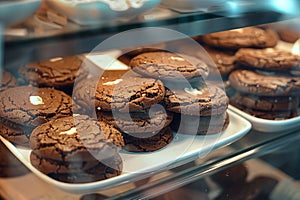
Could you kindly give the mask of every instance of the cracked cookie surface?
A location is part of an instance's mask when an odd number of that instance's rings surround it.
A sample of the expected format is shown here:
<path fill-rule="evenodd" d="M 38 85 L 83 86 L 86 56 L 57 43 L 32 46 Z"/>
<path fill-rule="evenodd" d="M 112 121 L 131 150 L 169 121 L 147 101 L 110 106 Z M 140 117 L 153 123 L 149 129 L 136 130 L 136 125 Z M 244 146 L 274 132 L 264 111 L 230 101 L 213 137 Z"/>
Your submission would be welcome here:
<path fill-rule="evenodd" d="M 71 56 L 69 57 L 60 57 L 38 62 L 28 64 L 24 66 L 19 69 L 19 74 L 30 84 L 34 86 L 47 87 L 61 88 L 68 87 L 72 87 L 74 83 L 75 79 L 80 80 L 88 76 L 88 71 L 86 67 L 82 64 L 82 60 L 77 56 Z"/>
<path fill-rule="evenodd" d="M 229 100 L 224 90 L 218 87 L 210 85 L 212 86 L 207 86 L 200 88 L 185 88 L 182 90 L 167 90 L 164 100 L 165 105 L 167 110 L 185 115 L 200 116 L 208 116 L 212 115 L 221 114 L 225 112 L 228 106 Z"/>
<path fill-rule="evenodd" d="M 0 92 L 8 88 L 9 88 L 13 87 L 17 85 L 17 81 L 15 77 L 9 72 L 5 71 L 3 71 L 1 77 Z"/>
<path fill-rule="evenodd" d="M 287 76 L 281 75 L 268 75 L 248 70 L 235 70 L 230 74 L 229 79 L 231 85 L 237 90 L 241 92 L 248 93 L 261 96 L 295 96 L 300 95 L 300 77 Z"/>
<path fill-rule="evenodd" d="M 173 114 L 170 113 L 160 109 L 151 109 L 151 111 L 147 110 L 144 110 L 144 112 L 135 112 L 127 113 L 113 112 L 115 113 L 109 112 L 99 112 L 98 111 L 97 116 L 100 121 L 104 121 L 118 128 L 121 132 L 128 133 L 149 133 L 157 131 L 162 129 L 170 124 L 173 118 Z"/>
<path fill-rule="evenodd" d="M 124 141 L 121 133 L 110 125 L 103 122 L 99 122 L 84 115 L 75 115 L 50 121 L 34 129 L 30 137 L 30 147 L 32 150 L 30 157 L 32 165 L 34 166 L 42 172 L 58 180 L 66 182 L 86 182 L 105 179 L 120 174 L 122 167 L 122 160 L 118 153 L 121 147 L 124 146 Z"/>
<path fill-rule="evenodd" d="M 207 77 L 209 72 L 207 65 L 202 61 L 194 57 L 167 52 L 149 52 L 138 55 L 131 60 L 130 65 L 134 71 L 145 76 L 150 77 L 157 78 L 163 80 L 176 81 L 197 79 L 198 77 L 203 79 Z"/>
<path fill-rule="evenodd" d="M 131 135 L 125 134 L 123 134 L 125 142 L 125 144 L 124 149 L 131 152 L 150 152 L 158 150 L 168 145 L 173 139 L 173 135 L 172 131 L 170 127 L 166 127 L 156 134 L 152 136 L 146 137 L 136 137 Z"/>
<path fill-rule="evenodd" d="M 300 67 L 300 56 L 291 53 L 287 51 L 276 49 L 271 48 L 263 49 L 257 49 L 243 48 L 238 50 L 236 54 L 236 58 L 237 62 L 245 66 L 256 69 L 268 70 L 277 71 L 285 71 L 294 68 L 299 69 Z"/>
<path fill-rule="evenodd" d="M 119 76 L 115 75 L 107 74 L 103 74 L 102 77 L 97 77 L 81 81 L 78 85 L 75 86 L 75 93 L 72 95 L 76 102 L 89 110 L 94 109 L 107 111 L 116 110 L 122 112 L 131 112 L 143 110 L 148 108 L 162 101 L 165 94 L 165 89 L 163 83 L 159 80 L 154 79 L 150 78 L 145 78 L 134 76 L 133 77 L 120 74 Z"/>
<path fill-rule="evenodd" d="M 54 89 L 46 88 L 41 88 L 26 86 L 20 86 L 18 87 L 10 88 L 0 93 L 0 100 L 1 104 L 0 111 L 1 121 L 6 120 L 16 124 L 30 128 L 34 128 L 52 119 L 72 115 L 72 98 L 63 92 Z"/>
<path fill-rule="evenodd" d="M 227 31 L 218 32 L 205 35 L 204 34 L 202 38 L 205 43 L 211 46 L 217 47 L 220 48 L 225 48 L 236 49 L 246 47 L 254 47 L 259 48 L 274 47 L 277 43 L 278 40 L 277 35 L 273 30 L 269 29 L 263 29 L 255 27 L 247 27 L 245 28 L 235 29 Z"/>

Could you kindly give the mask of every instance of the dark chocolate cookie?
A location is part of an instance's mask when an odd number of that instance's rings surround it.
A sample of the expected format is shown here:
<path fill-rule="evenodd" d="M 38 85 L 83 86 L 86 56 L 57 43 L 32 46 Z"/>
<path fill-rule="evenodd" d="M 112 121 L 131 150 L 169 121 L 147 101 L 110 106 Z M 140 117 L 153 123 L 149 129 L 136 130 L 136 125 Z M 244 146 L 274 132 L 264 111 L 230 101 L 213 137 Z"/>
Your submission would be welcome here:
<path fill-rule="evenodd" d="M 0 111 L 1 121 L 5 123 L 5 119 L 13 123 L 17 124 L 26 128 L 33 128 L 50 120 L 56 118 L 72 115 L 72 98 L 63 92 L 54 89 L 46 88 L 41 88 L 25 86 L 20 86 L 18 87 L 10 88 L 5 90 L 0 93 L 1 104 Z"/>
<path fill-rule="evenodd" d="M 264 176 L 258 176 L 249 182 L 242 184 L 238 184 L 224 190 L 223 190 L 219 196 L 214 199 L 217 200 L 229 200 L 233 199 L 237 200 L 254 199 L 256 200 L 269 199 L 269 196 L 274 189 L 278 181 L 272 177 Z"/>
<path fill-rule="evenodd" d="M 163 80 L 172 81 L 180 81 L 193 80 L 203 79 L 207 77 L 209 72 L 206 64 L 202 61 L 194 57 L 167 52 L 149 52 L 138 55 L 131 60 L 130 65 L 134 71 L 141 74 L 145 76 L 156 78 Z"/>
<path fill-rule="evenodd" d="M 255 117 L 264 119 L 273 120 L 283 120 L 292 118 L 297 117 L 299 116 L 298 109 L 282 111 L 270 111 L 270 112 L 263 110 L 258 110 L 250 108 L 248 108 L 240 104 L 235 104 L 235 102 L 230 102 L 232 105 L 241 110 Z"/>
<path fill-rule="evenodd" d="M 229 116 L 226 112 L 222 114 L 215 115 L 209 116 L 200 116 L 182 115 L 176 114 L 174 115 L 174 119 L 170 125 L 173 130 L 177 132 L 182 134 L 201 135 L 208 135 L 221 133 L 223 131 L 228 127 L 230 120 Z"/>
<path fill-rule="evenodd" d="M 217 50 L 219 49 L 211 48 L 206 46 L 204 47 L 216 65 L 217 69 L 215 67 L 215 66 L 210 66 L 210 75 L 220 74 L 220 75 L 224 77 L 228 76 L 228 74 L 236 68 L 236 64 L 235 62 L 236 58 L 235 56 L 235 52 L 231 51 Z M 215 72 L 215 70 L 219 71 L 217 72 Z"/>
<path fill-rule="evenodd" d="M 99 122 L 83 115 L 76 115 L 53 120 L 34 129 L 30 137 L 30 146 L 35 154 L 42 157 L 55 160 L 62 161 L 76 162 L 77 161 L 89 161 L 95 159 L 94 156 L 100 153 L 106 149 L 116 150 L 117 151 L 119 147 L 125 144 L 119 131 L 111 126 L 103 122 Z"/>
<path fill-rule="evenodd" d="M 238 164 L 228 168 L 220 171 L 210 176 L 210 178 L 220 186 L 223 188 L 228 188 L 237 185 L 245 184 L 247 180 L 248 172 L 246 165 L 242 163 L 243 164 Z"/>
<path fill-rule="evenodd" d="M 277 39 L 278 41 L 277 35 L 274 31 L 270 29 L 266 29 L 266 30 L 256 27 L 247 27 L 245 28 L 235 29 L 227 31 L 213 33 L 205 35 L 203 35 L 202 40 L 208 45 L 220 48 L 225 48 L 236 49 L 246 47 L 255 47 L 259 48 L 274 47 L 277 43 Z"/>
<path fill-rule="evenodd" d="M 279 36 L 279 38 L 283 41 L 290 43 L 293 43 L 297 41 L 300 37 L 300 31 L 289 27 L 281 27 L 277 32 Z"/>
<path fill-rule="evenodd" d="M 78 83 L 75 88 L 75 92 L 73 96 L 76 102 L 89 110 L 94 106 L 97 110 L 102 110 L 107 111 L 116 110 L 121 112 L 136 111 L 144 110 L 162 101 L 165 94 L 165 89 L 163 84 L 160 80 L 156 80 L 151 78 L 145 78 L 133 76 L 122 76 L 114 75 L 110 74 L 103 74 L 101 78 L 94 78 L 85 80 Z"/>
<path fill-rule="evenodd" d="M 30 172 L 29 171 L 17 158 L 16 158 L 4 144 L 0 140 L 0 177 L 6 177 L 6 178 L 10 177 L 14 177 L 24 175 Z"/>
<path fill-rule="evenodd" d="M 243 48 L 238 50 L 236 54 L 236 58 L 237 62 L 243 65 L 251 68 L 264 70 L 281 71 L 285 71 L 294 68 L 300 68 L 300 56 L 291 53 L 287 51 L 272 48 L 262 49 L 257 49 Z"/>
<path fill-rule="evenodd" d="M 275 97 L 277 96 L 271 97 L 259 96 L 248 94 L 242 93 L 238 93 L 238 91 L 235 95 L 230 98 L 230 103 L 234 104 L 235 105 L 239 105 L 252 109 L 271 112 L 274 111 L 285 111 L 296 110 L 298 109 L 299 101 L 299 97 L 297 96 L 291 96 Z"/>
<path fill-rule="evenodd" d="M 30 84 L 34 86 L 45 87 L 52 87 L 63 90 L 72 88 L 75 80 L 76 79 L 80 80 L 86 78 L 88 74 L 87 68 L 82 64 L 82 60 L 77 56 L 72 56 L 70 57 L 60 57 L 34 63 L 27 64 L 19 69 L 19 74 Z"/>
<path fill-rule="evenodd" d="M 23 146 L 28 146 L 29 142 L 30 131 L 27 131 L 21 127 L 16 127 L 10 126 L 5 124 L 0 121 L 0 135 L 4 137 L 6 139 L 12 143 Z"/>
<path fill-rule="evenodd" d="M 42 172 L 61 181 L 68 182 L 86 182 L 99 180 L 120 174 L 122 167 L 122 161 L 118 153 L 121 146 L 124 146 L 124 141 L 121 133 L 110 125 L 92 119 L 84 115 L 76 115 L 57 119 L 50 121 L 34 129 L 30 137 L 30 146 L 32 150 L 30 158 L 33 165 Z"/>
<path fill-rule="evenodd" d="M 226 76 L 236 67 L 235 64 L 235 52 L 233 51 L 226 50 L 222 50 L 215 48 L 210 47 L 206 45 L 204 46 L 203 47 L 203 51 L 199 44 L 199 48 L 196 48 L 195 44 L 191 43 L 193 44 L 187 43 L 188 44 L 183 43 L 183 44 L 176 46 L 176 50 L 187 55 L 192 56 L 193 56 L 202 60 L 208 65 L 209 69 L 209 76 L 215 76 L 217 75 Z M 209 56 L 207 54 L 208 52 Z"/>
<path fill-rule="evenodd" d="M 158 109 L 151 109 L 150 113 L 149 110 L 144 110 L 144 112 L 135 112 L 127 113 L 113 112 L 115 113 L 107 112 L 99 112 L 98 111 L 97 116 L 100 121 L 104 121 L 118 128 L 121 132 L 128 133 L 150 133 L 158 131 L 165 127 L 169 125 L 173 119 L 173 115 L 169 112 L 166 113 L 164 110 Z"/>
<path fill-rule="evenodd" d="M 30 157 L 32 165 L 36 167 L 40 171 L 45 174 L 55 179 L 63 182 L 72 183 L 81 183 L 97 181 L 102 180 L 120 175 L 122 168 L 122 161 L 121 157 L 117 154 L 112 158 L 110 160 L 106 159 L 107 160 L 101 162 L 96 160 L 87 162 L 59 162 L 54 160 L 48 159 L 44 159 L 31 152 Z"/>
<path fill-rule="evenodd" d="M 296 77 L 280 75 L 268 75 L 248 70 L 235 70 L 230 74 L 229 79 L 231 85 L 237 90 L 244 93 L 248 93 L 260 96 L 295 96 L 300 95 L 300 77 Z"/>
<path fill-rule="evenodd" d="M 173 134 L 170 128 L 168 127 L 167 127 L 163 129 L 158 133 L 153 136 L 147 137 L 148 138 L 142 137 L 135 137 L 127 134 L 123 134 L 124 140 L 125 140 L 125 144 L 124 149 L 131 152 L 150 152 L 158 150 L 168 145 L 173 139 Z"/>
<path fill-rule="evenodd" d="M 218 87 L 214 86 L 206 86 L 201 88 L 186 88 L 183 90 L 167 90 L 164 101 L 167 110 L 185 115 L 200 116 L 209 116 L 213 115 L 222 114 L 226 111 L 228 104 L 229 100 L 224 91 Z"/>
<path fill-rule="evenodd" d="M 90 194 L 86 194 L 80 197 L 80 200 L 104 200 L 109 197 L 106 196 L 101 194 L 96 193 L 92 193 Z"/>
<path fill-rule="evenodd" d="M 0 77 L 1 83 L 0 88 L 0 92 L 8 88 L 15 87 L 17 85 L 17 81 L 15 77 L 9 72 L 5 71 L 2 71 L 1 78 Z"/>

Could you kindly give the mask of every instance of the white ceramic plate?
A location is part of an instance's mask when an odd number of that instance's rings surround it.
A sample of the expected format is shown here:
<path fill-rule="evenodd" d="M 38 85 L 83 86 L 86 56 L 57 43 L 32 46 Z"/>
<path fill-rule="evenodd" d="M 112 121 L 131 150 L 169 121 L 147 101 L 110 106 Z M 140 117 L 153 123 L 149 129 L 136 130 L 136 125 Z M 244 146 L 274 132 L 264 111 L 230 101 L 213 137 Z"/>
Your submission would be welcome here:
<path fill-rule="evenodd" d="M 146 0 L 140 1 L 134 0 L 130 0 L 130 7 L 128 1 L 122 0 L 109 1 L 111 0 L 47 0 L 47 3 L 54 9 L 68 17 L 71 20 L 80 25 L 97 25 L 111 21 L 118 20 L 122 20 L 131 19 L 140 14 L 152 9 L 158 5 L 162 0 Z"/>
<path fill-rule="evenodd" d="M 244 112 L 237 108 L 231 105 L 229 105 L 229 110 L 233 111 L 234 112 L 248 120 L 250 122 L 251 122 L 253 129 L 262 132 L 268 132 L 272 133 L 285 131 L 292 130 L 293 130 L 300 127 L 300 116 L 289 119 L 283 120 L 271 120 L 259 118 L 253 116 L 249 114 Z"/>
<path fill-rule="evenodd" d="M 34 13 L 39 7 L 41 3 L 41 0 L 27 0 L 11 1 L 7 0 L 9 1 L 0 2 L 0 24 L 2 24 L 5 26 L 9 26 L 20 22 L 24 20 L 30 16 L 34 14 Z"/>
<path fill-rule="evenodd" d="M 240 117 L 236 114 L 230 111 L 228 111 L 230 119 L 229 125 L 225 131 L 216 135 L 204 136 L 194 136 L 190 135 L 176 134 L 174 140 L 169 145 L 162 149 L 151 153 L 130 153 L 122 150 L 120 154 L 123 161 L 123 173 L 116 177 L 100 181 L 88 183 L 78 184 L 62 183 L 64 182 L 57 181 L 41 173 L 31 165 L 29 157 L 31 150 L 18 147 L 15 146 L 0 136 L 0 138 L 16 157 L 35 174 L 40 178 L 50 184 L 64 190 L 74 193 L 81 193 L 102 190 L 115 187 L 119 185 L 138 180 L 145 177 L 145 174 L 150 177 L 156 173 L 167 170 L 171 166 L 177 166 L 204 156 L 208 153 L 216 149 L 229 144 L 237 140 L 246 134 L 251 128 L 251 124 L 246 120 Z M 144 176 L 140 176 L 142 172 Z"/>

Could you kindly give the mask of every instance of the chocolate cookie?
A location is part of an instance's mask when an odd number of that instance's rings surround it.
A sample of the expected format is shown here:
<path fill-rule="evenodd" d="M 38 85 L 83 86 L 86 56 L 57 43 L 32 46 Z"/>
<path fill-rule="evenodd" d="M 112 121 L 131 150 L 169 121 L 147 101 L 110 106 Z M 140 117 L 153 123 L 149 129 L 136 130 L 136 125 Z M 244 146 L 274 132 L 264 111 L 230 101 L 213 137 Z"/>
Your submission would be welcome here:
<path fill-rule="evenodd" d="M 172 81 L 200 80 L 206 78 L 209 72 L 206 64 L 202 61 L 194 57 L 167 52 L 149 52 L 138 55 L 131 60 L 130 65 L 134 71 L 141 74 L 145 76 L 161 79 L 161 80 Z"/>
<path fill-rule="evenodd" d="M 122 159 L 117 153 L 113 158 L 104 160 L 102 162 L 98 161 L 92 162 L 59 162 L 48 159 L 44 159 L 31 152 L 30 157 L 32 165 L 36 167 L 40 171 L 48 176 L 60 181 L 70 183 L 84 183 L 97 181 L 106 179 L 114 177 L 120 175 L 122 168 Z"/>
<path fill-rule="evenodd" d="M 115 113 L 107 112 L 101 112 L 101 111 L 97 113 L 97 116 L 100 121 L 104 121 L 118 128 L 121 132 L 128 133 L 149 133 L 156 132 L 169 125 L 173 119 L 173 114 L 172 114 L 168 112 L 167 113 L 163 110 L 154 108 L 154 109 L 149 110 L 145 110 L 142 112 L 135 112 L 127 113 L 113 112 Z"/>
<path fill-rule="evenodd" d="M 134 57 L 140 54 L 148 52 L 160 52 L 165 50 L 166 48 L 166 43 L 155 43 L 157 44 L 153 44 L 145 46 L 141 46 L 129 48 L 123 50 L 123 52 L 125 53 L 118 57 L 118 61 L 119 60 L 127 65 L 131 64 L 130 63 L 130 60 Z"/>
<path fill-rule="evenodd" d="M 265 176 L 260 176 L 256 177 L 251 181 L 244 184 L 238 184 L 226 189 L 227 190 L 223 190 L 219 196 L 214 199 L 217 200 L 229 200 L 233 199 L 237 200 L 254 199 L 260 200 L 261 199 L 269 199 L 269 196 L 275 187 L 278 182 L 277 180 L 271 177 Z"/>
<path fill-rule="evenodd" d="M 82 81 L 76 85 L 76 89 L 73 95 L 75 101 L 83 107 L 87 107 L 88 110 L 92 109 L 93 105 L 97 110 L 101 110 L 108 111 L 114 110 L 122 112 L 131 112 L 144 110 L 150 108 L 151 106 L 161 102 L 165 94 L 165 89 L 163 83 L 159 80 L 149 78 L 135 77 L 130 76 L 125 76 L 109 73 L 111 74 L 103 74 L 101 78 L 95 78 L 89 79 Z"/>
<path fill-rule="evenodd" d="M 280 39 L 283 41 L 290 43 L 293 43 L 297 41 L 300 37 L 300 31 L 289 27 L 283 27 L 278 30 L 277 31 L 278 34 Z"/>
<path fill-rule="evenodd" d="M 186 43 L 188 44 L 183 43 L 182 45 L 179 45 L 175 47 L 177 51 L 178 51 L 187 55 L 192 56 L 193 56 L 202 60 L 208 65 L 209 69 L 209 76 L 213 76 L 220 75 L 224 77 L 225 77 L 236 67 L 235 64 L 235 52 L 233 51 L 229 51 L 221 50 L 207 46 L 203 46 L 204 50 L 199 46 L 199 48 L 195 48 L 195 44 Z M 208 52 L 209 56 L 206 56 Z"/>
<path fill-rule="evenodd" d="M 12 143 L 23 146 L 28 146 L 30 133 L 32 132 L 28 131 L 27 131 L 21 127 L 15 127 L 7 125 L 0 121 L 0 135 L 4 137 L 6 139 Z"/>
<path fill-rule="evenodd" d="M 298 109 L 282 111 L 273 111 L 269 112 L 264 110 L 258 110 L 250 108 L 248 108 L 244 106 L 239 104 L 235 104 L 235 102 L 230 102 L 232 105 L 241 110 L 255 117 L 264 119 L 273 120 L 283 120 L 292 118 L 297 117 L 299 116 Z"/>
<path fill-rule="evenodd" d="M 2 71 L 1 78 L 0 77 L 1 83 L 0 88 L 0 92 L 8 88 L 15 87 L 17 85 L 17 81 L 15 77 L 9 72 L 5 71 Z"/>
<path fill-rule="evenodd" d="M 131 135 L 125 134 L 123 134 L 124 140 L 125 140 L 125 144 L 124 149 L 131 152 L 150 152 L 158 150 L 168 145 L 173 139 L 173 134 L 170 128 L 168 127 L 167 127 L 163 129 L 158 133 L 153 136 L 147 137 L 135 137 Z M 141 134 L 137 134 L 135 135 L 139 135 Z"/>
<path fill-rule="evenodd" d="M 278 41 L 277 35 L 273 30 L 269 29 L 264 29 L 266 30 L 256 27 L 247 27 L 245 28 L 235 29 L 227 31 L 213 33 L 205 35 L 203 35 L 202 40 L 208 45 L 220 48 L 225 48 L 236 49 L 246 47 L 252 47 L 261 48 L 274 47 L 277 43 L 277 39 Z"/>
<path fill-rule="evenodd" d="M 80 200 L 104 200 L 109 197 L 106 196 L 101 194 L 96 193 L 92 193 L 90 194 L 86 194 L 80 197 Z"/>
<path fill-rule="evenodd" d="M 262 49 L 258 49 L 242 48 L 237 51 L 236 55 L 236 59 L 239 64 L 246 66 L 251 68 L 264 70 L 279 71 L 285 71 L 294 68 L 300 68 L 300 56 L 291 53 L 287 51 L 272 48 Z"/>
<path fill-rule="evenodd" d="M 270 112 L 275 111 L 287 111 L 296 110 L 298 109 L 299 101 L 299 97 L 295 96 L 279 97 L 281 96 L 277 97 L 276 96 L 272 97 L 258 96 L 250 94 L 240 93 L 236 92 L 235 95 L 230 98 L 230 103 L 235 105 L 239 105 L 245 107 L 256 110 L 266 111 Z"/>
<path fill-rule="evenodd" d="M 268 75 L 248 70 L 235 70 L 230 74 L 229 79 L 231 85 L 237 90 L 241 92 L 246 93 L 252 94 L 260 96 L 295 96 L 300 95 L 300 77 L 296 77 L 281 75 Z"/>
<path fill-rule="evenodd" d="M 176 114 L 174 115 L 174 119 L 170 125 L 172 129 L 176 132 L 183 134 L 200 135 L 206 135 L 217 134 L 225 130 L 228 126 L 230 121 L 229 116 L 226 112 L 222 114 L 209 116 L 200 116 L 182 115 Z"/>
<path fill-rule="evenodd" d="M 66 91 L 70 90 L 73 86 L 75 79 L 80 80 L 86 78 L 88 74 L 87 68 L 82 64 L 82 60 L 77 56 L 73 56 L 69 57 L 60 57 L 34 63 L 27 64 L 19 69 L 19 74 L 30 84 L 34 86 L 45 87 L 54 87 L 54 88 Z"/>
<path fill-rule="evenodd" d="M 210 76 L 212 75 L 219 74 L 224 77 L 228 76 L 230 72 L 231 72 L 236 68 L 235 59 L 236 61 L 235 52 L 233 51 L 228 51 L 220 50 L 213 48 L 209 48 L 211 47 L 204 46 L 205 49 L 208 53 L 214 62 L 216 66 L 218 71 L 216 73 L 215 70 L 216 70 L 215 66 L 210 66 Z"/>
<path fill-rule="evenodd" d="M 34 129 L 30 137 L 30 146 L 32 150 L 30 158 L 33 165 L 42 172 L 50 176 L 66 182 L 83 182 L 101 180 L 119 174 L 122 168 L 122 161 L 118 153 L 119 148 L 125 144 L 122 135 L 118 130 L 107 124 L 92 119 L 84 115 L 76 115 L 67 117 L 56 119 L 42 125 Z"/>
<path fill-rule="evenodd" d="M 184 90 L 167 90 L 164 100 L 164 102 L 166 109 L 172 112 L 179 113 L 184 115 L 201 116 L 208 116 L 222 114 L 226 111 L 228 104 L 229 100 L 224 91 L 218 87 L 209 85 L 201 88 L 184 88 Z"/>
<path fill-rule="evenodd" d="M 6 177 L 4 178 L 20 176 L 29 173 L 29 170 L 16 158 L 4 144 L 0 140 L 0 158 L 1 156 L 0 163 L 0 177 Z"/>
<path fill-rule="evenodd" d="M 54 89 L 46 88 L 41 88 L 25 86 L 20 86 L 18 87 L 10 88 L 5 90 L 0 93 L 1 104 L 0 111 L 0 115 L 1 121 L 7 125 L 7 121 L 16 125 L 22 128 L 26 128 L 31 129 L 44 123 L 52 119 L 72 115 L 72 98 L 63 92 Z"/>
<path fill-rule="evenodd" d="M 228 188 L 237 185 L 245 184 L 247 180 L 248 172 L 247 168 L 245 164 L 238 164 L 225 169 L 220 171 L 210 176 L 210 178 L 220 186 L 223 188 Z"/>

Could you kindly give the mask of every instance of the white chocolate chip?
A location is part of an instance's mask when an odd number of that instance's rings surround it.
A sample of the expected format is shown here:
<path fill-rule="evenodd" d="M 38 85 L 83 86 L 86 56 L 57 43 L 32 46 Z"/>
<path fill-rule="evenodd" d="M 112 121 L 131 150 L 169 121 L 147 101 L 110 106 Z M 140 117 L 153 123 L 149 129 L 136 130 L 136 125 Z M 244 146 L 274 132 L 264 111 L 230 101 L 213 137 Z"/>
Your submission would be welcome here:
<path fill-rule="evenodd" d="M 237 29 L 235 29 L 229 31 L 242 33 L 245 31 L 241 28 Z"/>
<path fill-rule="evenodd" d="M 180 57 L 171 56 L 171 59 L 177 61 L 183 61 L 186 60 Z"/>
<path fill-rule="evenodd" d="M 50 62 L 54 62 L 64 59 L 61 57 L 58 57 L 50 59 Z"/>
<path fill-rule="evenodd" d="M 201 95 L 204 94 L 200 91 L 194 88 L 184 88 L 184 91 L 192 95 Z"/>
<path fill-rule="evenodd" d="M 39 96 L 32 96 L 28 97 L 30 98 L 30 103 L 34 105 L 40 105 L 44 104 L 43 99 Z"/>
<path fill-rule="evenodd" d="M 116 79 L 116 80 L 103 83 L 103 85 L 114 85 L 119 83 L 123 81 L 123 79 Z"/>
<path fill-rule="evenodd" d="M 77 133 L 77 131 L 75 127 L 72 128 L 66 131 L 60 132 L 59 135 L 72 135 Z"/>

